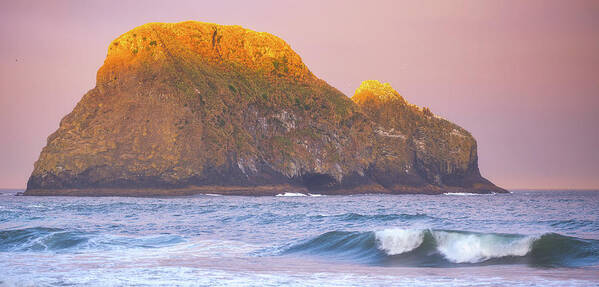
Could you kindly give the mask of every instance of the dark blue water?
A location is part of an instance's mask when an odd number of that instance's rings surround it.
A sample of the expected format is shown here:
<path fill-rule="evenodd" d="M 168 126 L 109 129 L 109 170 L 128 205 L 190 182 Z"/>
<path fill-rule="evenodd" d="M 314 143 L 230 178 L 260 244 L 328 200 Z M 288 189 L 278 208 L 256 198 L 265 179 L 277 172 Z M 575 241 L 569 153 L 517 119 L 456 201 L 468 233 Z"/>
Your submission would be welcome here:
<path fill-rule="evenodd" d="M 181 286 L 278 286 L 282 285 L 319 286 L 424 286 L 437 285 L 528 286 L 599 285 L 599 191 L 520 191 L 503 195 L 401 195 L 241 197 L 215 196 L 206 195 L 174 198 L 64 197 L 17 197 L 14 191 L 5 191 L 0 194 L 0 285 L 33 286 L 144 285 Z"/>

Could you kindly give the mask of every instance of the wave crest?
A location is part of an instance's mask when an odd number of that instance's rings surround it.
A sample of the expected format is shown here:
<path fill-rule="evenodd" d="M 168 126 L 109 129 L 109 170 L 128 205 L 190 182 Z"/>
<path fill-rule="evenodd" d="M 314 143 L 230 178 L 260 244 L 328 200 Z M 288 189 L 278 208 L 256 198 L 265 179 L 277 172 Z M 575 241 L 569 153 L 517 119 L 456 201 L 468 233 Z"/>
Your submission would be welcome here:
<path fill-rule="evenodd" d="M 537 239 L 533 236 L 517 236 L 509 235 L 487 234 L 463 233 L 458 232 L 434 231 L 432 234 L 436 242 L 437 250 L 446 258 L 450 261 L 456 263 L 479 263 L 494 258 L 499 258 L 511 256 L 524 256 L 530 252 L 532 247 L 532 243 Z"/>
<path fill-rule="evenodd" d="M 411 251 L 415 249 L 421 245 L 424 239 L 424 232 L 421 230 L 390 229 L 389 229 L 386 230 L 375 232 L 375 234 L 378 244 L 378 248 L 384 251 L 389 255 L 396 255 Z"/>
<path fill-rule="evenodd" d="M 31 228 L 8 230 L 0 231 L 0 252 L 15 251 L 21 252 L 34 251 L 55 251 L 78 250 L 96 249 L 103 250 L 110 250 L 126 248 L 155 248 L 177 244 L 185 241 L 182 237 L 175 235 L 144 236 L 138 237 L 106 234 L 104 235 L 92 232 L 86 232 L 75 230 L 68 230 L 56 228 L 36 227 Z"/>
<path fill-rule="evenodd" d="M 454 265 L 461 265 L 524 264 L 549 267 L 556 266 L 587 266 L 599 264 L 599 241 L 565 236 L 553 233 L 536 236 L 513 234 L 485 233 L 445 230 L 434 230 L 386 229 L 381 231 L 369 232 L 351 232 L 337 231 L 329 232 L 286 249 L 285 253 L 305 253 L 378 265 L 420 266 L 443 267 Z"/>

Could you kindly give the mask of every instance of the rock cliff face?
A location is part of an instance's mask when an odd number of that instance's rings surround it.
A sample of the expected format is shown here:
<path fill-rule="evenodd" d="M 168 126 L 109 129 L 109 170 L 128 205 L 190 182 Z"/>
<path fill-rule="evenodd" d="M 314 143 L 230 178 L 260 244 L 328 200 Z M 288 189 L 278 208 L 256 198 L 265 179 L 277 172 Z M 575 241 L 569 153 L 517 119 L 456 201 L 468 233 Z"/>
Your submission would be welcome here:
<path fill-rule="evenodd" d="M 239 27 L 195 22 L 184 22 L 175 24 L 151 23 L 136 28 L 119 37 L 110 44 L 105 62 L 98 72 L 96 87 L 86 94 L 71 113 L 61 121 L 59 129 L 49 137 L 27 185 L 26 195 L 180 195 L 206 192 L 228 194 L 269 195 L 285 192 L 302 192 L 335 194 L 380 193 L 505 192 L 480 176 L 477 165 L 476 142 L 467 131 L 420 108 L 409 104 L 387 84 L 371 81 L 363 82 L 351 99 L 312 74 L 299 57 L 284 41 L 267 33 L 259 33 Z"/>

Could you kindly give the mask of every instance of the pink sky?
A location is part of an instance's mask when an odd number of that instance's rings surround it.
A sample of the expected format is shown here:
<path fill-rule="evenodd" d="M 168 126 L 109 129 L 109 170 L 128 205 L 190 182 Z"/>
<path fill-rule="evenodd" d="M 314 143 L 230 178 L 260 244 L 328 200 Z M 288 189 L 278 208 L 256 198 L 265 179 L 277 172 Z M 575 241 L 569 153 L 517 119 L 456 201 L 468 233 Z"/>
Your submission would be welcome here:
<path fill-rule="evenodd" d="M 96 72 L 103 62 L 110 41 L 134 27 L 150 22 L 176 22 L 188 20 L 239 25 L 255 30 L 273 33 L 288 42 L 315 74 L 350 96 L 363 80 L 376 79 L 390 83 L 411 103 L 428 106 L 434 112 L 468 129 L 478 141 L 480 169 L 483 175 L 504 188 L 599 188 L 599 1 L 237 1 L 0 1 L 0 188 L 23 188 L 48 135 L 57 129 L 60 119 L 70 111 L 86 91 L 94 87 Z"/>

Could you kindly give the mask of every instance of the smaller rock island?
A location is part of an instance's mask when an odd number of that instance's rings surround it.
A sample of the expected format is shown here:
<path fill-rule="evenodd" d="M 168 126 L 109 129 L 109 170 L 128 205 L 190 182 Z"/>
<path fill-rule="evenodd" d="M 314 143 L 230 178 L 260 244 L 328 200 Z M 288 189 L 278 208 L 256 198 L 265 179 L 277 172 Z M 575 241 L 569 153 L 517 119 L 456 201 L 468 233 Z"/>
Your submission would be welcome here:
<path fill-rule="evenodd" d="M 393 194 L 415 193 L 436 194 L 451 192 L 481 193 L 508 192 L 483 178 L 479 172 L 476 141 L 469 132 L 423 108 L 410 104 L 389 85 L 372 80 L 362 82 L 351 99 L 312 74 L 287 43 L 275 36 L 238 27 L 190 21 L 179 23 L 149 23 L 125 33 L 109 45 L 107 58 L 98 72 L 96 86 L 85 95 L 70 114 L 63 118 L 57 131 L 49 136 L 27 184 L 25 195 L 138 196 L 185 195 L 204 193 L 235 195 L 274 195 L 287 192 L 330 194 L 386 193 Z"/>

